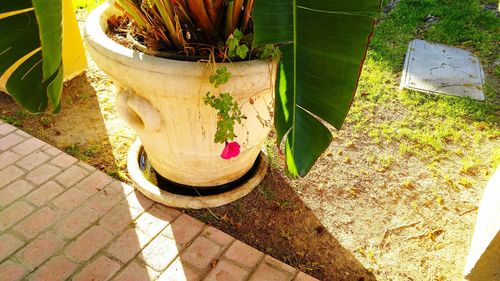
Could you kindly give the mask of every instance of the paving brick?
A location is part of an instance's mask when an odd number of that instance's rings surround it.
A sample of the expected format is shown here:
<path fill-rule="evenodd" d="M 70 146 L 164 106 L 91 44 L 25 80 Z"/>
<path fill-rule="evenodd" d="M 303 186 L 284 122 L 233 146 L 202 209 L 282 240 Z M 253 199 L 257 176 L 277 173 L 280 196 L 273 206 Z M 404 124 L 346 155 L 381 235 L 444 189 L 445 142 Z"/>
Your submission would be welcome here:
<path fill-rule="evenodd" d="M 120 269 L 120 265 L 115 262 L 104 256 L 100 256 L 95 260 L 88 265 L 71 280 L 76 281 L 88 281 L 95 280 L 104 281 L 108 280 Z"/>
<path fill-rule="evenodd" d="M 103 215 L 113 207 L 121 200 L 124 198 L 124 195 L 113 186 L 109 185 L 99 192 L 89 200 L 85 203 L 90 207 L 97 211 L 99 214 Z"/>
<path fill-rule="evenodd" d="M 166 237 L 159 235 L 149 244 L 145 247 L 140 256 L 143 261 L 152 268 L 157 271 L 163 271 L 177 256 L 179 252 L 175 241 Z"/>
<path fill-rule="evenodd" d="M 302 272 L 299 272 L 299 273 L 295 279 L 293 280 L 296 281 L 319 281 L 319 280 L 308 275 Z"/>
<path fill-rule="evenodd" d="M 283 271 L 287 272 L 291 274 L 295 274 L 297 270 L 294 268 L 272 257 L 266 255 L 264 259 L 264 262 L 271 266 L 280 270 Z"/>
<path fill-rule="evenodd" d="M 15 256 L 22 264 L 31 269 L 35 268 L 53 255 L 64 246 L 64 241 L 61 236 L 56 233 L 49 231 L 38 237 L 18 252 Z"/>
<path fill-rule="evenodd" d="M 76 270 L 78 266 L 63 256 L 56 256 L 43 265 L 32 274 L 30 280 L 33 281 L 61 281 L 65 280 Z"/>
<path fill-rule="evenodd" d="M 50 157 L 51 156 L 41 151 L 37 151 L 37 152 L 31 154 L 25 157 L 16 163 L 19 167 L 21 167 L 26 170 L 30 171 L 47 161 Z"/>
<path fill-rule="evenodd" d="M 141 214 L 138 219 L 136 219 L 134 223 L 136 227 L 151 237 L 155 236 L 167 226 L 171 222 L 169 216 L 165 218 L 158 218 L 154 216 L 148 212 Z"/>
<path fill-rule="evenodd" d="M 61 152 L 62 154 L 62 151 L 52 146 L 48 145 L 42 150 L 46 153 L 52 156 L 56 156 L 60 154 Z"/>
<path fill-rule="evenodd" d="M 58 210 L 61 214 L 67 214 L 72 210 L 79 206 L 86 200 L 91 196 L 87 193 L 76 188 L 71 188 L 52 201 L 53 204 Z"/>
<path fill-rule="evenodd" d="M 76 164 L 83 168 L 91 172 L 93 172 L 97 171 L 97 169 L 90 165 L 82 161 L 80 161 Z"/>
<path fill-rule="evenodd" d="M 103 227 L 114 233 L 120 233 L 125 228 L 132 223 L 132 221 L 138 217 L 143 211 L 132 208 L 124 201 L 122 201 L 116 205 L 108 212 L 101 218 L 99 224 Z"/>
<path fill-rule="evenodd" d="M 3 137 L 0 137 L 0 151 L 4 151 L 17 144 L 25 140 L 24 138 L 16 134 L 12 133 Z"/>
<path fill-rule="evenodd" d="M 37 150 L 46 144 L 42 141 L 36 138 L 32 137 L 18 144 L 12 148 L 10 149 L 14 152 L 20 155 L 27 155 Z"/>
<path fill-rule="evenodd" d="M 20 197 L 24 196 L 26 194 L 31 191 L 34 187 L 33 185 L 28 182 L 24 180 L 17 180 L 4 188 L 0 190 L 0 207 L 6 206 L 14 201 Z"/>
<path fill-rule="evenodd" d="M 51 226 L 59 217 L 58 213 L 46 207 L 44 207 L 28 217 L 12 229 L 26 238 L 29 239 L 33 238 L 41 232 Z"/>
<path fill-rule="evenodd" d="M 41 184 L 45 182 L 57 174 L 61 171 L 61 169 L 52 165 L 48 164 L 45 164 L 41 166 L 30 172 L 26 177 L 26 179 L 36 184 Z"/>
<path fill-rule="evenodd" d="M 7 124 L 0 124 L 0 136 L 4 136 L 8 134 L 17 130 L 17 128 L 11 125 Z"/>
<path fill-rule="evenodd" d="M 123 183 L 119 181 L 115 181 L 110 184 L 111 187 L 112 185 L 113 189 L 115 189 L 125 197 L 129 195 L 130 193 L 134 192 L 135 188 L 125 183 Z"/>
<path fill-rule="evenodd" d="M 65 190 L 62 186 L 57 183 L 53 181 L 49 181 L 41 186 L 37 189 L 24 198 L 26 200 L 38 206 L 40 206 L 44 205 L 58 195 L 65 191 Z"/>
<path fill-rule="evenodd" d="M 80 189 L 91 194 L 95 194 L 101 190 L 110 183 L 112 182 L 112 178 L 105 174 L 99 171 L 95 171 L 95 172 L 88 176 L 84 179 L 75 185 L 75 187 Z"/>
<path fill-rule="evenodd" d="M 147 281 L 154 280 L 155 276 L 155 272 L 146 266 L 138 263 L 134 261 L 127 265 L 123 271 L 118 274 L 116 278 L 113 279 L 113 281 Z M 178 279 L 181 280 L 183 279 Z"/>
<path fill-rule="evenodd" d="M 55 226 L 54 229 L 57 232 L 61 234 L 67 239 L 71 239 L 75 237 L 79 234 L 84 230 L 89 227 L 93 224 L 99 219 L 99 215 L 92 209 L 86 206 L 81 206 L 69 215 L 62 221 Z"/>
<path fill-rule="evenodd" d="M 85 170 L 78 166 L 73 166 L 71 167 L 55 177 L 56 180 L 61 184 L 66 187 L 70 187 L 74 185 L 82 179 L 89 173 Z"/>
<path fill-rule="evenodd" d="M 63 153 L 61 154 L 52 160 L 51 159 L 50 163 L 60 167 L 63 168 L 68 168 L 74 164 L 78 162 L 78 159 L 65 153 Z"/>
<path fill-rule="evenodd" d="M 0 236 L 0 261 L 1 261 L 7 258 L 13 253 L 24 245 L 25 243 L 21 240 L 13 235 L 9 233 L 6 233 Z"/>
<path fill-rule="evenodd" d="M 107 250 L 108 253 L 118 260 L 125 264 L 133 258 L 136 254 L 140 252 L 151 239 L 151 237 L 145 234 L 141 231 L 137 229 L 131 228 L 125 231 L 122 235 L 113 242 Z"/>
<path fill-rule="evenodd" d="M 161 234 L 174 240 L 178 243 L 181 248 L 184 248 L 187 244 L 189 242 L 197 236 L 201 232 L 205 225 L 199 221 L 185 214 L 180 215 L 172 224 L 163 231 Z"/>
<path fill-rule="evenodd" d="M 21 130 L 17 130 L 14 132 L 22 137 L 27 138 L 32 138 L 33 136 Z"/>
<path fill-rule="evenodd" d="M 190 246 L 181 254 L 181 260 L 195 266 L 198 270 L 202 271 L 206 269 L 216 260 L 223 248 L 219 245 L 212 241 L 202 236 L 200 236 L 194 240 Z"/>
<path fill-rule="evenodd" d="M 200 281 L 202 272 L 209 274 L 204 280 L 271 280 L 285 280 L 304 281 L 317 280 L 291 267 L 261 253 L 247 245 L 222 232 L 178 211 L 153 202 L 129 185 L 115 181 L 94 168 L 23 132 L 10 128 L 2 136 L 2 127 L 0 123 L 0 147 L 8 147 L 9 151 L 0 152 L 0 208 L 7 206 L 0 213 L 0 263 L 0 280 L 109 280 L 112 276 L 116 280 Z M 120 273 L 121 264 L 127 265 Z M 37 212 L 33 205 L 41 207 Z M 86 266 L 80 271 L 79 264 Z M 24 179 L 17 179 L 28 173 Z M 70 242 L 64 249 L 65 241 Z M 34 240 L 26 242 L 23 238 Z M 67 216 L 61 221 L 61 215 Z M 226 250 L 224 257 L 219 257 Z"/>
<path fill-rule="evenodd" d="M 269 281 L 290 281 L 292 277 L 288 274 L 279 270 L 276 269 L 270 266 L 266 263 L 261 263 L 254 273 L 250 277 L 249 281 L 260 281 L 264 280 Z"/>
<path fill-rule="evenodd" d="M 203 231 L 202 234 L 203 235 L 209 239 L 224 247 L 232 243 L 235 239 L 229 235 L 211 226 L 207 226 Z"/>
<path fill-rule="evenodd" d="M 138 191 L 136 190 L 132 192 L 125 198 L 125 200 L 128 206 L 135 209 L 144 211 L 149 209 L 154 203 L 155 202 L 151 200 Z"/>
<path fill-rule="evenodd" d="M 247 276 L 249 275 L 249 271 L 239 266 L 224 260 L 220 260 L 217 264 L 207 275 L 204 281 L 242 281 L 246 280 Z M 266 278 L 262 280 L 267 280 Z"/>
<path fill-rule="evenodd" d="M 243 265 L 249 268 L 255 267 L 260 261 L 263 258 L 264 254 L 260 252 L 246 244 L 240 241 L 235 241 L 228 249 L 224 255 L 224 257 Z"/>
<path fill-rule="evenodd" d="M 178 258 L 178 259 L 174 260 L 170 266 L 160 275 L 157 281 L 176 281 L 180 280 L 189 281 L 196 281 L 200 279 L 201 275 L 196 272 L 188 265 L 185 262 Z"/>
<path fill-rule="evenodd" d="M 25 174 L 26 173 L 19 168 L 15 166 L 10 166 L 0 171 L 0 188 L 2 188 L 6 186 L 21 176 Z"/>
<path fill-rule="evenodd" d="M 152 207 L 152 208 L 148 210 L 149 213 L 158 218 L 163 220 L 172 221 L 181 215 L 182 213 L 175 209 L 167 207 L 161 204 L 157 203 Z"/>
<path fill-rule="evenodd" d="M 22 201 L 13 204 L 7 208 L 0 212 L 0 231 L 3 231 L 20 221 L 35 209 L 27 203 Z"/>
<path fill-rule="evenodd" d="M 72 257 L 77 259 L 80 261 L 86 261 L 89 259 L 109 242 L 112 240 L 113 236 L 111 233 L 101 227 L 94 226 L 86 231 L 81 235 L 74 241 L 66 247 L 65 252 L 68 257 Z"/>
<path fill-rule="evenodd" d="M 10 165 L 22 157 L 13 152 L 9 151 L 4 151 L 6 152 L 0 153 L 0 170 Z"/>
<path fill-rule="evenodd" d="M 30 272 L 29 271 L 21 265 L 12 261 L 9 260 L 0 265 L 0 280 L 13 281 L 23 280 L 21 279 Z"/>

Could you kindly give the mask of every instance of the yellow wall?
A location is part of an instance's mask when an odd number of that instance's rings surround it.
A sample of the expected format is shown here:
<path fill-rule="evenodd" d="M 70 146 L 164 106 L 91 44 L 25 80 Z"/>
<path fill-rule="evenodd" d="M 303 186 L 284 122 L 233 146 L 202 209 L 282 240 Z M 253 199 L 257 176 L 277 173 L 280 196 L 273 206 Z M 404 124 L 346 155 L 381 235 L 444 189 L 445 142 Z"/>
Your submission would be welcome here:
<path fill-rule="evenodd" d="M 87 66 L 87 62 L 80 33 L 71 0 L 63 0 L 63 54 L 64 76 L 64 80 L 69 80 L 83 72 Z"/>

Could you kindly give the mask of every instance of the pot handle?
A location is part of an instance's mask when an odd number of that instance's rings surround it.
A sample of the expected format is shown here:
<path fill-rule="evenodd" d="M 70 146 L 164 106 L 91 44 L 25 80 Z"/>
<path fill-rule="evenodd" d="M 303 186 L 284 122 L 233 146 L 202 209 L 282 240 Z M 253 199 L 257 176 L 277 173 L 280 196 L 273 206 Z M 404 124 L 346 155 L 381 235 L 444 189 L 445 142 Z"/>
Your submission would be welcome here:
<path fill-rule="evenodd" d="M 129 89 L 124 89 L 119 91 L 118 92 L 116 103 L 118 112 L 127 123 L 135 130 L 139 133 L 153 133 L 161 129 L 161 117 L 159 111 L 147 100 L 139 96 L 134 94 Z"/>

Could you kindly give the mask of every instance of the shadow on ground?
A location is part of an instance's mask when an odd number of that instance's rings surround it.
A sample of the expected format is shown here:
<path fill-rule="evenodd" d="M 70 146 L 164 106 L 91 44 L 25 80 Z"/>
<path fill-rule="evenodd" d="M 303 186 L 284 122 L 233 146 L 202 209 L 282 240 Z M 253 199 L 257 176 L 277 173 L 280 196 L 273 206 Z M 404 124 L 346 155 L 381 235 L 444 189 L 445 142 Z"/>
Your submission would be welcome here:
<path fill-rule="evenodd" d="M 110 133 L 104 120 L 111 124 L 119 116 L 107 116 L 111 113 L 103 112 L 102 106 L 112 107 L 110 97 L 106 97 L 104 102 L 98 100 L 99 89 L 95 89 L 85 74 L 81 75 L 65 84 L 62 96 L 62 108 L 61 113 L 55 115 L 50 113 L 38 114 L 32 114 L 23 110 L 6 94 L 0 93 L 0 118 L 13 125 L 45 141 L 103 171 L 115 177 L 119 177 L 119 169 L 125 167 L 124 160 L 116 159 L 116 149 L 127 149 L 122 147 L 112 147 L 111 138 L 117 138 Z"/>
<path fill-rule="evenodd" d="M 321 223 L 312 211 L 304 203 L 289 184 L 289 180 L 283 176 L 283 172 L 271 166 L 264 180 L 253 192 L 232 204 L 208 210 L 189 210 L 187 213 L 202 220 L 256 248 L 321 280 L 375 280 L 374 276 L 367 271 L 354 255 L 344 248 L 339 242 Z"/>
<path fill-rule="evenodd" d="M 248 252 L 239 252 L 231 256 L 239 256 L 239 264 L 250 263 L 254 266 L 235 266 L 229 253 L 235 244 L 233 239 L 177 211 L 152 202 L 136 191 L 128 195 L 126 186 L 122 189 L 128 199 L 117 205 L 97 223 L 116 233 L 121 233 L 105 251 L 121 262 L 124 268 L 116 274 L 118 280 L 157 280 L 194 281 L 207 274 L 213 278 L 225 276 L 230 280 L 243 280 L 256 271 L 251 271 L 263 259 L 252 255 Z M 211 210 L 187 211 L 192 215 L 198 216 L 205 221 L 211 221 L 213 226 L 222 229 L 250 245 L 322 280 L 375 280 L 351 253 L 346 250 L 319 222 L 312 212 L 302 202 L 280 174 L 274 174 L 272 169 L 261 186 L 244 198 L 232 204 Z M 116 193 L 108 187 L 102 196 L 108 200 Z M 272 260 L 264 260 L 263 263 L 272 264 Z M 288 275 L 288 281 L 294 275 Z M 142 209 L 147 211 L 141 215 Z M 269 189 L 272 184 L 275 188 Z"/>

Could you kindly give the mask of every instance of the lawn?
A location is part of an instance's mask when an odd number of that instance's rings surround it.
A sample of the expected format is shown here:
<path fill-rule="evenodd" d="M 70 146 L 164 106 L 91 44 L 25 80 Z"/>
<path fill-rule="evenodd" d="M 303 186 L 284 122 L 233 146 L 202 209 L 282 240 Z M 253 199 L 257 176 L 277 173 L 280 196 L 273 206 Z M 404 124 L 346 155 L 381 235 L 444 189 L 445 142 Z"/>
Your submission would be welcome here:
<path fill-rule="evenodd" d="M 272 140 L 267 145 L 272 165 L 263 183 L 245 198 L 227 206 L 205 211 L 187 211 L 192 215 L 225 231 L 241 240 L 322 280 L 357 280 L 361 278 L 383 280 L 459 280 L 463 270 L 480 197 L 486 182 L 500 162 L 500 112 L 498 92 L 500 84 L 500 64 L 494 64 L 499 58 L 500 21 L 495 0 L 402 0 L 394 2 L 385 1 L 367 56 L 356 97 L 344 128 L 340 132 L 333 131 L 335 141 L 306 178 L 292 181 L 283 176 L 282 160 Z M 114 85 L 91 61 L 87 73 L 66 84 L 63 97 L 63 112 L 59 115 L 31 115 L 21 110 L 5 95 L 0 95 L 0 118 L 56 146 L 119 179 L 129 182 L 126 169 L 126 152 L 136 135 L 118 116 L 114 108 Z M 486 75 L 486 101 L 476 101 L 464 98 L 430 95 L 398 89 L 406 48 L 413 37 L 468 49 L 481 58 Z M 86 13 L 100 1 L 88 0 L 73 0 L 80 21 L 84 20 Z"/>
<path fill-rule="evenodd" d="M 399 153 L 414 155 L 428 162 L 438 161 L 453 154 L 460 155 L 467 154 L 467 148 L 472 144 L 479 144 L 489 139 L 495 139 L 498 135 L 498 84 L 500 64 L 493 67 L 495 60 L 499 58 L 498 47 L 500 22 L 496 13 L 483 9 L 483 4 L 494 3 L 496 1 L 471 1 L 421 0 L 417 1 L 402 1 L 388 14 L 381 15 L 372 41 L 362 77 L 355 105 L 350 113 L 349 120 L 355 131 L 362 130 L 376 143 L 392 143 L 396 140 L 399 144 Z M 485 102 L 444 96 L 431 96 L 409 91 L 395 91 L 398 84 L 408 43 L 412 38 L 420 38 L 434 42 L 448 44 L 468 49 L 479 56 L 487 73 L 487 80 L 484 90 L 487 97 Z M 393 111 L 404 108 L 405 114 L 396 120 L 381 122 L 371 122 L 366 113 Z M 489 162 L 487 166 L 496 167 L 500 161 L 498 147 L 484 161 Z M 477 162 L 479 159 L 470 159 L 464 162 Z"/>

